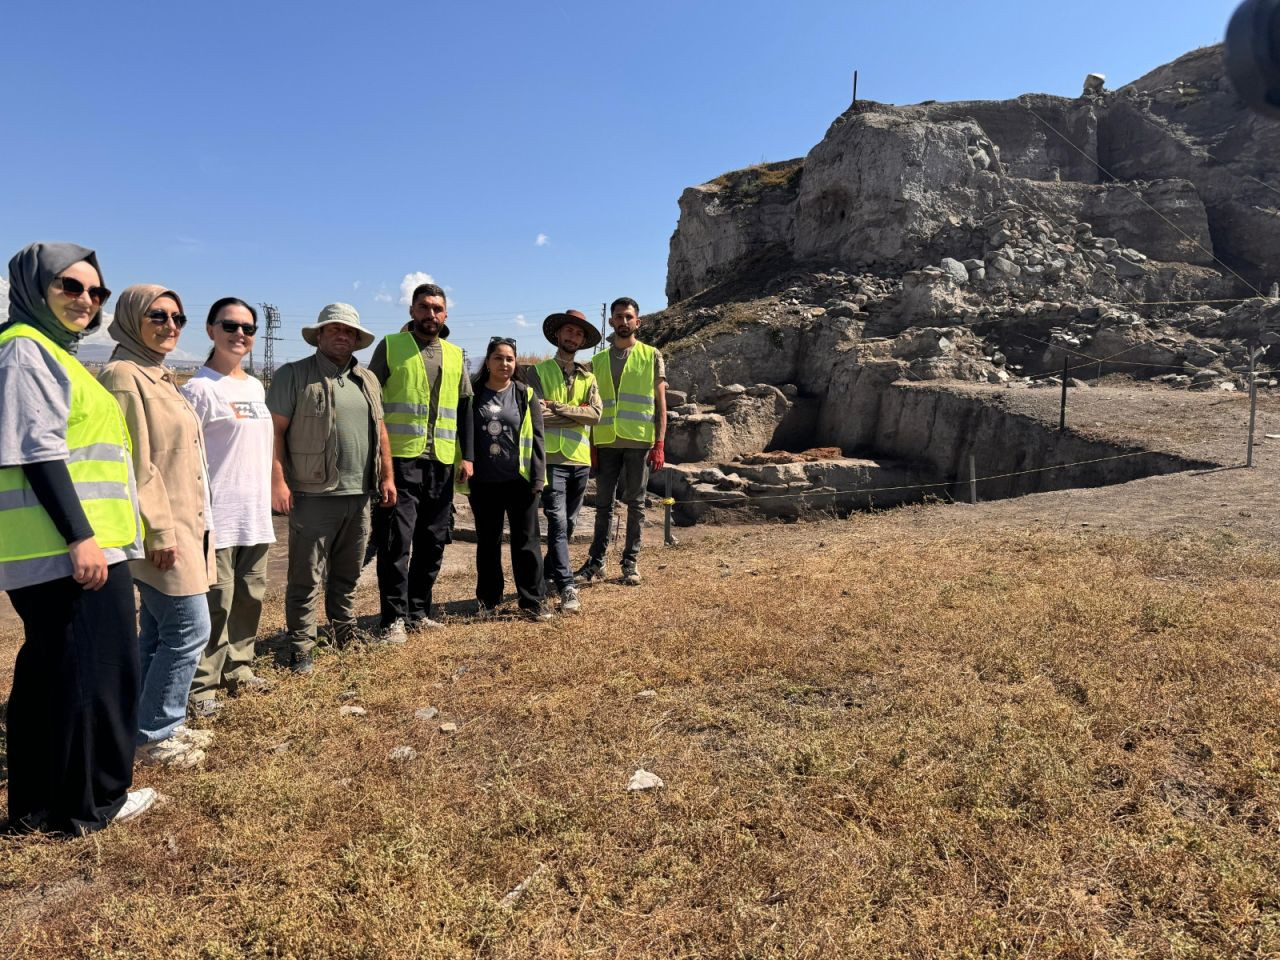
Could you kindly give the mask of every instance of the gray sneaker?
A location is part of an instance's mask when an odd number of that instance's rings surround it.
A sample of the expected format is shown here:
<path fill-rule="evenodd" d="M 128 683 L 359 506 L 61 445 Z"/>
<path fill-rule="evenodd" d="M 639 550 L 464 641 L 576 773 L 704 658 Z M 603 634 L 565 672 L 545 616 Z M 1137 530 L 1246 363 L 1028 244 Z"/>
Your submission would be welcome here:
<path fill-rule="evenodd" d="M 189 769 L 201 763 L 206 756 L 203 750 L 174 736 L 163 740 L 136 748 L 135 760 L 143 766 L 163 766 L 175 769 Z"/>
<path fill-rule="evenodd" d="M 407 642 L 407 633 L 406 624 L 403 619 L 397 619 L 390 624 L 384 627 L 371 638 L 377 643 L 388 645 L 399 645 Z"/>
<path fill-rule="evenodd" d="M 577 613 L 581 611 L 581 606 L 577 590 L 575 586 L 570 584 L 561 591 L 561 599 L 560 608 L 563 613 Z"/>
<path fill-rule="evenodd" d="M 214 696 L 205 698 L 189 700 L 188 711 L 193 718 L 206 719 L 212 717 L 222 709 L 223 703 Z"/>
<path fill-rule="evenodd" d="M 535 622 L 546 622 L 553 619 L 553 614 L 544 608 L 540 607 L 538 608 L 521 608 L 520 613 L 522 618 Z"/>
<path fill-rule="evenodd" d="M 444 624 L 429 617 L 421 617 L 408 620 L 405 625 L 406 630 L 411 633 L 426 630 L 439 629 L 443 628 Z"/>
<path fill-rule="evenodd" d="M 605 569 L 603 564 L 588 560 L 574 575 L 575 583 L 586 585 L 603 582 L 605 578 Z"/>
<path fill-rule="evenodd" d="M 215 734 L 212 730 L 190 728 L 185 724 L 180 724 L 171 731 L 171 737 L 195 747 L 203 749 L 211 746 L 215 738 Z"/>
<path fill-rule="evenodd" d="M 638 586 L 641 582 L 641 577 L 635 565 L 624 566 L 622 573 L 622 581 L 624 585 L 633 586 Z"/>

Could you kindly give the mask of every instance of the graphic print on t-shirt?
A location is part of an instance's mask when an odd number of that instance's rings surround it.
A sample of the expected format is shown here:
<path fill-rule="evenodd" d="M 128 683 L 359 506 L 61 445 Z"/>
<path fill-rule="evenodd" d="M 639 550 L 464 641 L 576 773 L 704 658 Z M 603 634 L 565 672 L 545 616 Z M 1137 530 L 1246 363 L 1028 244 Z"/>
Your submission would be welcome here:
<path fill-rule="evenodd" d="M 270 413 L 265 403 L 258 401 L 229 401 L 229 404 L 236 419 L 270 419 Z"/>

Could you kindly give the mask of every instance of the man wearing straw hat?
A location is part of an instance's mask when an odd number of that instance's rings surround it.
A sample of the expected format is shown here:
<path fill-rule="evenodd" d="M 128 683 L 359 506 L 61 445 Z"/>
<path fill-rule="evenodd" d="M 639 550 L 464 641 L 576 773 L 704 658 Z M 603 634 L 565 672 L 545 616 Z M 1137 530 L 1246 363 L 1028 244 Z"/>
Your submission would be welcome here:
<path fill-rule="evenodd" d="M 315 355 L 281 366 L 272 377 L 266 401 L 276 428 L 271 492 L 274 511 L 289 514 L 288 572 L 285 605 L 291 669 L 298 673 L 310 673 L 316 634 L 316 591 L 325 576 L 325 608 L 339 648 L 362 637 L 356 629 L 353 598 L 371 528 L 371 496 L 377 491 L 382 508 L 394 507 L 396 497 L 389 440 L 384 421 L 379 381 L 352 354 L 371 345 L 375 336 L 361 325 L 356 309 L 345 303 L 326 305 L 314 326 L 303 327 L 302 338 L 317 349 Z"/>
<path fill-rule="evenodd" d="M 560 593 L 562 612 L 579 612 L 580 604 L 567 549 L 586 490 L 591 463 L 589 430 L 601 419 L 602 403 L 591 366 L 574 360 L 577 350 L 594 348 L 600 341 L 601 335 L 580 311 L 570 309 L 547 317 L 542 325 L 545 338 L 558 348 L 555 356 L 524 371 L 542 406 L 548 480 L 542 494 L 542 505 L 547 521 L 547 543 L 543 574 L 552 589 Z"/>

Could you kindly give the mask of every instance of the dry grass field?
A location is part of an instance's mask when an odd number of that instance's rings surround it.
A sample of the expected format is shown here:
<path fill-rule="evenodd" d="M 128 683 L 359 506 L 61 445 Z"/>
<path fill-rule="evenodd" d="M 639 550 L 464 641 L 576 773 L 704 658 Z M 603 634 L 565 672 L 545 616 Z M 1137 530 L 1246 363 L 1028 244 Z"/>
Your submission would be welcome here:
<path fill-rule="evenodd" d="M 546 625 L 458 620 L 401 648 L 324 655 L 308 679 L 278 673 L 270 694 L 233 701 L 216 723 L 219 738 L 203 771 L 141 773 L 169 802 L 137 822 L 76 841 L 0 840 L 0 957 L 263 958 L 499 958 L 1264 957 L 1280 955 L 1280 674 L 1276 548 L 1223 535 L 1129 537 L 1104 531 L 887 536 L 876 516 L 710 532 L 693 544 L 647 551 L 641 588 L 607 584 L 584 591 L 584 615 Z M 665 789 L 628 794 L 628 778 L 640 766 L 664 778 Z M 388 754 L 407 744 L 417 756 L 395 761 Z"/>

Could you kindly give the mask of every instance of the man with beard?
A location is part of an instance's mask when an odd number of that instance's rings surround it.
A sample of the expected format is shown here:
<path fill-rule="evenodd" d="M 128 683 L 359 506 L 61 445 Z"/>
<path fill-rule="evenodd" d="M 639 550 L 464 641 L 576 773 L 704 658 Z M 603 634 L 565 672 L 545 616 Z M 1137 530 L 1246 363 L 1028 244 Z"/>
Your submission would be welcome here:
<path fill-rule="evenodd" d="M 407 631 L 440 626 L 431 616 L 433 587 L 442 565 L 444 547 L 449 541 L 454 482 L 467 483 L 473 471 L 471 389 L 462 350 L 447 341 L 447 300 L 443 288 L 428 282 L 414 289 L 409 310 L 411 329 L 387 336 L 376 348 L 368 367 L 381 384 L 397 496 L 395 509 L 379 516 L 377 568 L 381 610 L 381 637 L 385 642 L 404 643 Z"/>
<path fill-rule="evenodd" d="M 526 379 L 539 398 L 542 409 L 548 482 L 542 492 L 542 507 L 548 522 L 544 577 L 551 588 L 560 594 L 562 612 L 577 613 L 581 608 L 567 549 L 586 490 L 591 463 L 589 431 L 600 419 L 602 404 L 591 365 L 575 361 L 576 351 L 595 347 L 601 340 L 600 332 L 579 310 L 570 310 L 548 316 L 542 325 L 545 338 L 557 347 L 555 356 L 525 370 Z"/>
<path fill-rule="evenodd" d="M 592 364 L 603 406 L 600 422 L 591 430 L 598 463 L 594 536 L 588 559 L 575 575 L 580 583 L 603 581 L 615 497 L 619 497 L 627 504 L 627 523 L 622 559 L 623 584 L 634 586 L 641 582 L 637 564 L 642 539 L 643 507 L 650 469 L 659 471 L 664 465 L 664 442 L 666 426 L 666 386 L 665 363 L 660 352 L 636 339 L 641 322 L 636 301 L 626 297 L 614 301 L 610 308 L 610 322 L 614 332 L 610 348 L 595 355 Z"/>
<path fill-rule="evenodd" d="M 327 614 L 339 648 L 364 638 L 355 626 L 354 596 L 370 527 L 370 500 L 376 491 L 384 508 L 394 507 L 397 493 L 391 479 L 391 456 L 378 381 L 352 355 L 373 343 L 374 335 L 362 326 L 356 309 L 340 302 L 323 308 L 315 325 L 302 328 L 303 340 L 317 348 L 315 355 L 279 367 L 272 378 L 266 401 L 275 429 L 272 481 L 272 508 L 289 516 L 289 556 L 285 608 L 292 671 L 310 673 L 316 634 L 316 593 L 321 577 L 327 578 L 324 594 Z"/>

